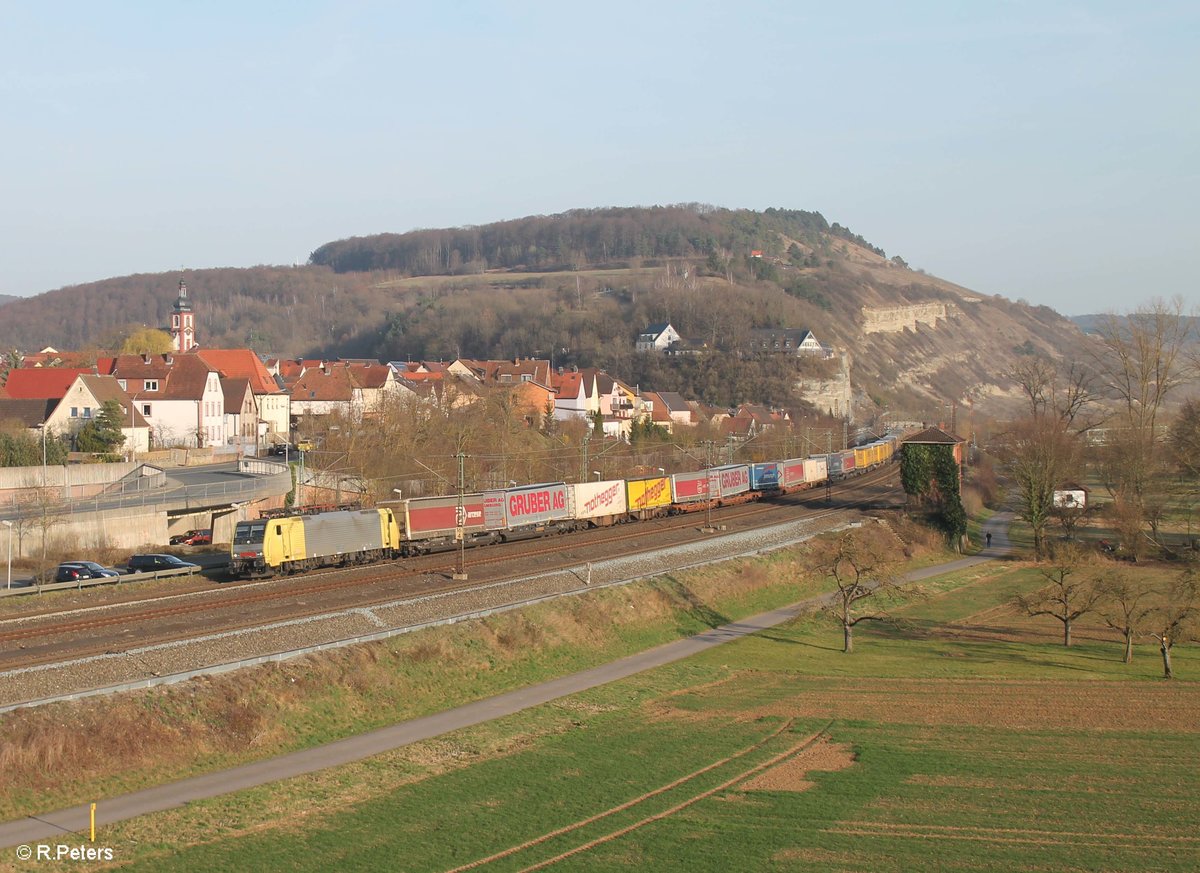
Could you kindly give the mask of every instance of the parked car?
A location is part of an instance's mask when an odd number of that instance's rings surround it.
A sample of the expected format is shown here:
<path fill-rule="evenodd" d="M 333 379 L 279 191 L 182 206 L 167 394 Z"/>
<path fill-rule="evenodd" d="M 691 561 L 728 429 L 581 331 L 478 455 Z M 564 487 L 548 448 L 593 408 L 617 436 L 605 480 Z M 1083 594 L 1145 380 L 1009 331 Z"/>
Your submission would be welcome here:
<path fill-rule="evenodd" d="M 115 577 L 120 574 L 115 570 L 104 567 L 98 563 L 87 561 L 62 562 L 58 567 L 54 577 L 54 582 L 67 582 L 93 578 Z"/>
<path fill-rule="evenodd" d="M 194 570 L 200 570 L 199 565 L 185 561 L 173 555 L 165 554 L 139 554 L 131 557 L 128 563 L 128 569 L 130 573 L 149 572 L 190 568 Z"/>
<path fill-rule="evenodd" d="M 182 540 L 182 544 L 194 546 L 199 545 L 208 545 L 212 544 L 212 529 L 200 529 L 198 530 L 190 531 L 186 537 Z"/>
<path fill-rule="evenodd" d="M 200 530 L 192 529 L 180 534 L 169 537 L 169 545 L 177 545 L 186 544 L 188 540 L 201 532 Z"/>

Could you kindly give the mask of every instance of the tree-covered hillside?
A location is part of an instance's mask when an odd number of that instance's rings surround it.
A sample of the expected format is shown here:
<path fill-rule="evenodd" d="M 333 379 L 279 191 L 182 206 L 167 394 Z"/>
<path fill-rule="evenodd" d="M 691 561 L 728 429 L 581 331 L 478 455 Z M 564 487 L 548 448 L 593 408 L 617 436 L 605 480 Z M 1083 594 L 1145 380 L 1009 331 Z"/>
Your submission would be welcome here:
<path fill-rule="evenodd" d="M 1005 389 L 1005 374 L 1023 354 L 1055 354 L 1078 345 L 1079 331 L 1050 309 L 988 297 L 915 270 L 815 212 L 775 209 L 759 212 L 689 206 L 574 211 L 471 228 L 420 231 L 333 242 L 317 249 L 310 266 L 201 270 L 184 272 L 202 346 L 243 346 L 281 357 L 376 357 L 384 360 L 537 357 L 552 358 L 556 366 L 600 366 L 629 381 L 719 404 L 766 402 L 787 405 L 795 399 L 797 380 L 829 378 L 841 364 L 748 354 L 750 331 L 765 328 L 806 328 L 851 363 L 856 396 L 893 409 L 959 398 L 976 402 Z M 134 275 L 66 288 L 6 304 L 0 323 L 0 350 L 114 348 L 131 327 L 167 325 L 180 274 Z M 634 353 L 636 336 L 647 324 L 670 321 L 697 353 L 668 359 Z M 905 317 L 921 311 L 920 323 Z"/>
<path fill-rule="evenodd" d="M 647 258 L 726 258 L 760 249 L 768 256 L 786 256 L 784 237 L 818 247 L 824 235 L 837 236 L 884 254 L 836 223 L 830 225 L 819 212 L 773 209 L 762 212 L 722 209 L 696 203 L 663 207 L 583 209 L 550 216 L 536 216 L 473 227 L 419 230 L 401 234 L 382 234 L 327 243 L 312 253 L 310 262 L 339 272 L 392 271 L 408 275 L 450 275 L 476 273 L 491 269 L 556 270 L 630 263 Z"/>

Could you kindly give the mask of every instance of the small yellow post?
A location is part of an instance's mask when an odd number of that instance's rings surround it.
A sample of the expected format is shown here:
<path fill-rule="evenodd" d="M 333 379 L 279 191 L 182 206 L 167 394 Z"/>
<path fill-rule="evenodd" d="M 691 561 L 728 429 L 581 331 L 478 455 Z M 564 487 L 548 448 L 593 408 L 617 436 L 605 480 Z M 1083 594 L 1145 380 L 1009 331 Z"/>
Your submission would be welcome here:
<path fill-rule="evenodd" d="M 90 841 L 94 843 L 95 841 L 95 820 L 96 804 L 94 801 L 90 806 Z"/>

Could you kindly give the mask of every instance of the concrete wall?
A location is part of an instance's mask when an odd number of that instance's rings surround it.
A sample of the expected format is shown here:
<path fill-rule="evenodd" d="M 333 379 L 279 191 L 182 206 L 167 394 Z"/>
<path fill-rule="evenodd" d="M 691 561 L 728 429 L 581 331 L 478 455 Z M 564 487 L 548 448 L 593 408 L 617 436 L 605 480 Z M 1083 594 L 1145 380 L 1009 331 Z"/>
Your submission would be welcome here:
<path fill-rule="evenodd" d="M 13 533 L 13 557 L 40 555 L 43 526 L 48 543 L 69 546 L 79 559 L 88 559 L 90 552 L 100 547 L 126 548 L 134 551 L 148 545 L 158 546 L 167 543 L 167 523 L 166 514 L 153 508 L 136 507 L 93 513 L 46 517 L 44 524 L 40 517 L 14 520 Z"/>
<path fill-rule="evenodd" d="M 141 467 L 141 463 L 119 462 L 107 464 L 75 464 L 48 466 L 44 470 L 46 491 L 42 493 L 43 470 L 41 466 L 9 468 L 0 468 L 0 508 L 35 503 L 41 498 L 52 500 L 86 499 L 95 496 Z"/>

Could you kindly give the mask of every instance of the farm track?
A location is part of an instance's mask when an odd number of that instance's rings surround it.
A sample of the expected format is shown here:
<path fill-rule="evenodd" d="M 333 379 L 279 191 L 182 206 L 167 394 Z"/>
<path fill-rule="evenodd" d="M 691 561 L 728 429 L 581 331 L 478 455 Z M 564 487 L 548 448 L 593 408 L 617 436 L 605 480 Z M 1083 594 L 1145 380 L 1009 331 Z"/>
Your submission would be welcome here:
<path fill-rule="evenodd" d="M 467 569 L 478 572 L 485 568 L 518 565 L 516 573 L 488 575 L 465 582 L 452 582 L 446 553 L 407 560 L 403 563 L 327 571 L 299 577 L 231 588 L 219 585 L 182 594 L 170 592 L 133 601 L 128 609 L 121 602 L 8 618 L 0 622 L 0 656 L 0 670 L 20 669 L 122 650 L 134 645 L 183 641 L 205 634 L 250 629 L 276 622 L 320 616 L 336 609 L 360 609 L 405 598 L 466 592 L 484 584 L 489 585 L 613 557 L 612 546 L 624 546 L 616 553 L 625 557 L 701 540 L 707 536 L 694 534 L 699 512 L 550 539 L 532 540 L 468 551 Z M 713 509 L 713 522 L 745 528 L 785 512 L 794 521 L 796 508 L 808 509 L 803 518 L 818 518 L 825 513 L 822 491 L 802 492 L 774 501 Z M 864 494 L 889 479 L 890 467 L 840 485 L 836 512 L 862 505 Z M 623 547 L 648 537 L 653 542 L 641 548 Z M 159 601 L 174 600 L 170 605 L 154 605 Z M 821 502 L 821 508 L 813 512 L 812 503 Z"/>

